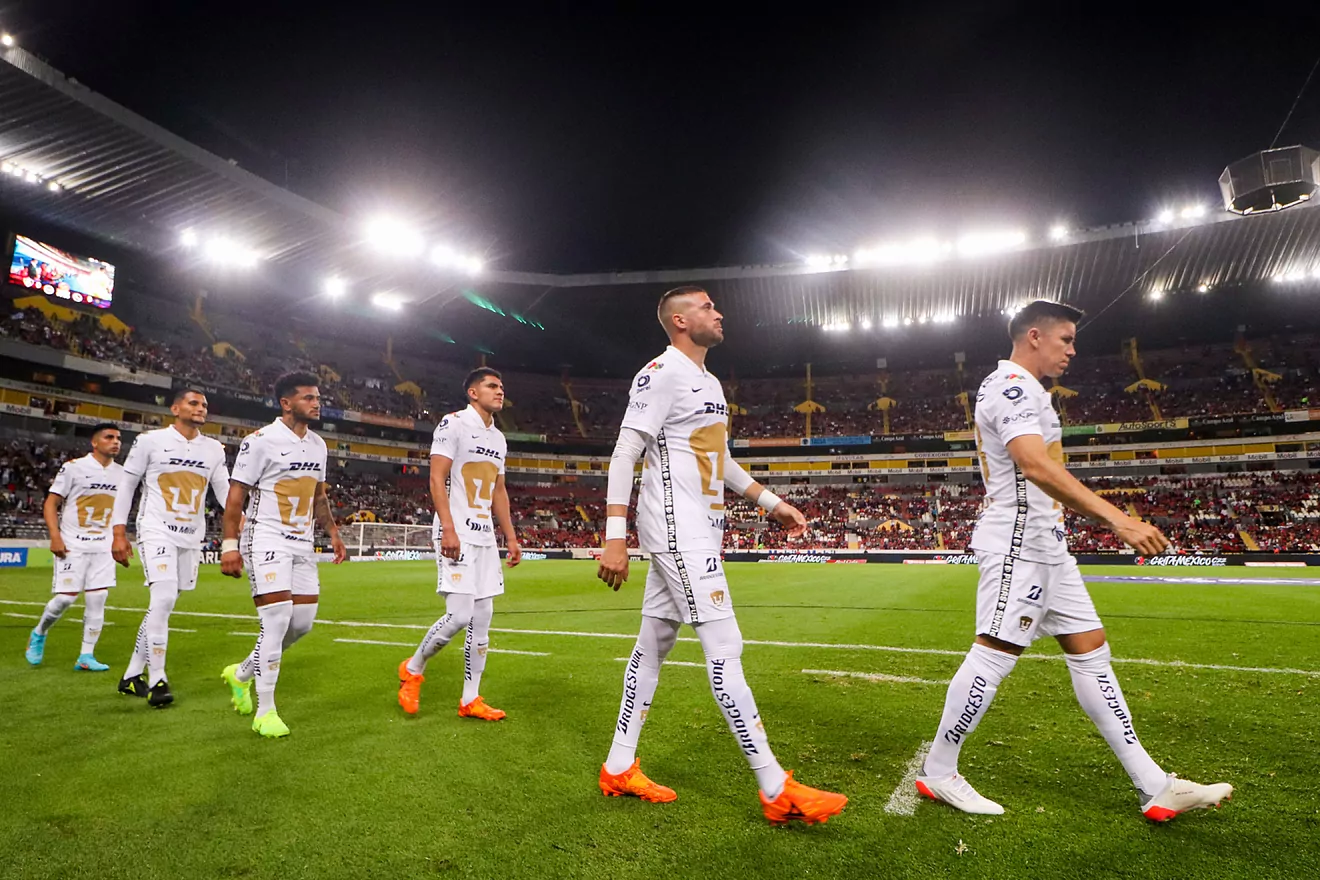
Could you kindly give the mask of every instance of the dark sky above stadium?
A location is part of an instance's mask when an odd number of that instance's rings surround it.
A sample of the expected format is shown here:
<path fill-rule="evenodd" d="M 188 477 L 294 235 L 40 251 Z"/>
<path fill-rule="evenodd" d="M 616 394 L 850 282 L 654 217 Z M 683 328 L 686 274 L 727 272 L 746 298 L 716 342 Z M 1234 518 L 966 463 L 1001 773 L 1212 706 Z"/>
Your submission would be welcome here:
<path fill-rule="evenodd" d="M 1162 204 L 1218 200 L 1216 177 L 1225 164 L 1269 145 L 1316 58 L 1300 19 L 1192 14 L 1163 15 L 1155 5 L 1105 5 L 1084 19 L 1050 5 L 1009 3 L 859 11 L 810 6 L 758 12 L 621 13 L 607 5 L 559 4 L 552 10 L 479 12 L 466 5 L 376 2 L 172 3 L 137 0 L 11 0 L 0 6 L 0 22 L 29 49 L 97 91 L 226 158 L 352 217 L 389 209 L 488 253 L 500 268 L 576 271 L 784 262 L 813 251 L 843 251 L 919 231 L 943 234 L 1008 224 L 1042 231 L 1057 220 L 1087 226 L 1150 217 Z M 1279 142 L 1320 145 L 1320 83 L 1312 83 Z"/>

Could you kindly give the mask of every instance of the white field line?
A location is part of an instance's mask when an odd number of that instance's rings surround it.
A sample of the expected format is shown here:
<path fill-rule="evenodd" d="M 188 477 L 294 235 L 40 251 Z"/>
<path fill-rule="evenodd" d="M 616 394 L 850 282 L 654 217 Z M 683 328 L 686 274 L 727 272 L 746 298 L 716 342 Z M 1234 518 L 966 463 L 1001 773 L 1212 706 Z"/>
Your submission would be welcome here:
<path fill-rule="evenodd" d="M 947 685 L 949 680 L 934 680 L 905 676 L 880 673 L 872 673 L 852 671 L 809 669 L 802 669 L 803 674 L 850 678 L 854 678 L 876 682 L 902 683 L 936 685 Z"/>
<path fill-rule="evenodd" d="M 705 664 L 696 662 L 686 661 L 664 660 L 662 666 L 677 666 L 699 668 L 705 669 Z M 619 658 L 615 658 L 615 662 L 627 662 L 631 659 L 623 656 Z"/>
<path fill-rule="evenodd" d="M 750 645 L 860 651 L 874 651 L 907 654 L 964 657 L 967 651 L 880 645 L 744 639 L 744 644 Z M 1111 662 L 1118 664 L 1134 664 L 1158 667 L 1287 675 L 1297 675 L 1320 678 L 1320 671 L 1285 667 L 1256 667 L 1136 658 L 1114 657 Z M 492 632 L 517 634 L 636 640 L 636 634 L 580 631 L 491 628 Z M 404 624 L 347 620 L 341 621 L 317 619 L 319 625 L 386 628 L 426 631 L 430 625 Z M 175 610 L 171 615 L 250 621 L 257 620 L 256 615 L 246 615 Z M 1027 654 L 1021 659 L 1058 662 L 1065 658 L 1061 655 Z M 0 600 L 0 604 L 44 607 L 45 603 L 10 600 Z M 142 614 L 147 609 L 107 606 L 107 610 Z M 695 637 L 678 638 L 680 642 L 700 642 Z"/>
<path fill-rule="evenodd" d="M 372 645 L 400 647 L 415 647 L 415 643 L 343 638 L 335 638 L 333 642 L 340 643 Z M 546 657 L 552 655 L 545 652 L 538 652 L 502 649 L 487 648 L 487 653 L 512 654 L 517 655 Z"/>
<path fill-rule="evenodd" d="M 227 634 L 231 636 L 252 637 L 256 638 L 260 634 L 256 632 L 248 632 L 232 631 Z"/>
<path fill-rule="evenodd" d="M 915 787 L 915 780 L 933 743 L 929 741 L 923 743 L 906 766 L 904 776 L 892 793 L 884 808 L 885 812 L 893 815 L 912 816 L 920 799 Z"/>

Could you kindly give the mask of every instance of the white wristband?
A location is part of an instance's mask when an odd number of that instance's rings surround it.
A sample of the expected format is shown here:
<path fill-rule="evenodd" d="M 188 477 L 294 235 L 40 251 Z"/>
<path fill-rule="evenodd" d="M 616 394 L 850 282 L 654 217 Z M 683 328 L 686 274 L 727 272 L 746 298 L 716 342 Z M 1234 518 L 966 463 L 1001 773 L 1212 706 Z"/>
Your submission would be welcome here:
<path fill-rule="evenodd" d="M 221 543 L 221 549 L 220 551 L 222 555 L 226 553 L 239 551 L 239 541 L 236 539 L 224 539 Z"/>
<path fill-rule="evenodd" d="M 624 516 L 608 516 L 606 522 L 606 532 L 605 537 L 606 541 L 615 540 L 622 540 L 626 539 L 627 531 L 627 518 Z"/>
<path fill-rule="evenodd" d="M 782 499 L 766 487 L 758 497 L 757 502 L 759 506 L 767 512 L 772 512 L 781 503 Z"/>

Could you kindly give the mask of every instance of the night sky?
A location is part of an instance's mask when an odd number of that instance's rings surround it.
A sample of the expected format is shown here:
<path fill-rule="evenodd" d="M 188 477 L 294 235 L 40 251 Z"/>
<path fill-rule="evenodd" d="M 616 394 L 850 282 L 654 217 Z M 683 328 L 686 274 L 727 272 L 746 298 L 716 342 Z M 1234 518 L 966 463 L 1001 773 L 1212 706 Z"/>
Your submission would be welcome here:
<path fill-rule="evenodd" d="M 942 5 L 938 12 L 855 12 L 823 6 L 787 6 L 791 14 L 701 11 L 683 15 L 622 15 L 607 6 L 560 4 L 553 11 L 477 13 L 466 5 L 417 12 L 418 3 L 186 3 L 72 0 L 13 0 L 0 6 L 0 25 L 57 68 L 171 131 L 282 185 L 355 218 L 388 209 L 487 254 L 500 269 L 589 271 L 785 262 L 811 251 L 851 249 L 917 230 L 945 234 L 1002 223 L 1042 230 L 1057 220 L 1087 226 L 1150 217 L 1163 202 L 1218 201 L 1217 176 L 1226 163 L 1269 146 L 1318 52 L 1299 16 L 1224 16 L 1203 5 L 1193 13 L 1164 16 L 1150 6 L 1103 5 L 1092 18 L 1068 18 L 1053 4 Z M 1279 142 L 1320 146 L 1320 82 L 1313 82 Z"/>

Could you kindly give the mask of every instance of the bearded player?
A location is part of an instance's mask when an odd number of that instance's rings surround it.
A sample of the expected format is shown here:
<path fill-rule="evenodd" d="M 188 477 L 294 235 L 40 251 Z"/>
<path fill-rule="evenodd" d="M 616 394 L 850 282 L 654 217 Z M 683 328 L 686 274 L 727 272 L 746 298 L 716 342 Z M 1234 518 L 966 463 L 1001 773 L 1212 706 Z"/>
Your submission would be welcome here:
<path fill-rule="evenodd" d="M 195 589 L 205 533 L 205 504 L 208 487 L 223 509 L 228 494 L 228 476 L 223 445 L 200 432 L 208 417 L 207 397 L 196 389 L 182 388 L 175 393 L 171 407 L 175 420 L 171 426 L 138 434 L 123 466 L 123 473 L 112 516 L 112 555 L 117 563 L 127 566 L 133 553 L 126 534 L 126 524 L 139 483 L 143 491 L 134 528 L 150 595 L 149 607 L 140 628 L 132 657 L 118 688 L 121 694 L 146 698 L 153 708 L 169 707 L 174 698 L 165 675 L 169 617 L 181 592 Z M 149 681 L 143 678 L 144 668 L 149 674 Z"/>
<path fill-rule="evenodd" d="M 486 661 L 494 597 L 505 592 L 495 528 L 504 534 L 509 568 L 519 565 L 521 553 L 515 532 L 505 481 L 506 439 L 494 423 L 494 415 L 503 408 L 504 392 L 500 373 L 483 367 L 468 374 L 464 385 L 469 407 L 444 417 L 435 430 L 431 452 L 430 488 L 436 512 L 433 525 L 433 540 L 437 550 L 438 592 L 444 595 L 446 613 L 434 623 L 412 656 L 399 664 L 399 703 L 405 712 L 416 715 L 427 662 L 464 629 L 464 684 L 458 711 L 459 716 L 491 721 L 503 720 L 507 713 L 486 704 L 479 692 Z"/>
<path fill-rule="evenodd" d="M 108 591 L 116 582 L 115 564 L 110 552 L 110 521 L 123 468 L 114 461 L 121 448 L 120 430 L 112 423 L 94 426 L 91 438 L 92 451 L 88 455 L 66 462 L 59 470 L 50 488 L 42 510 L 50 537 L 50 549 L 56 558 L 52 597 L 31 635 L 25 657 L 31 665 L 38 665 L 42 662 L 46 637 L 51 627 L 76 600 L 80 591 L 84 597 L 84 622 L 82 647 L 74 668 L 83 671 L 105 671 L 110 668 L 96 659 L 94 652 L 104 621 Z"/>
<path fill-rule="evenodd" d="M 646 463 L 636 510 L 640 548 L 651 556 L 643 597 L 641 630 L 624 675 L 624 691 L 612 747 L 598 777 L 600 790 L 608 796 L 632 795 L 651 802 L 674 801 L 677 793 L 646 778 L 635 755 L 638 739 L 657 686 L 661 667 L 684 622 L 693 626 L 704 651 L 712 692 L 757 779 L 764 816 L 774 825 L 797 819 L 813 825 L 839 813 L 848 802 L 845 796 L 806 787 L 784 771 L 773 755 L 741 663 L 743 639 L 734 614 L 720 555 L 725 521 L 724 487 L 758 504 L 797 537 L 807 530 L 803 514 L 752 479 L 728 453 L 727 406 L 720 381 L 704 368 L 708 350 L 723 341 L 722 318 L 705 289 L 687 286 L 667 291 L 659 302 L 658 317 L 671 346 L 637 374 L 608 473 L 606 542 L 597 576 L 616 590 L 628 579 L 627 516 L 637 459 L 645 454 Z"/>
<path fill-rule="evenodd" d="M 1121 540 L 1143 554 L 1157 554 L 1169 543 L 1156 527 L 1126 514 L 1082 485 L 1063 465 L 1061 423 L 1042 379 L 1061 375 L 1075 355 L 1076 323 L 1084 313 L 1070 305 L 1040 300 L 1023 307 L 1009 322 L 1013 351 L 980 385 L 975 412 L 976 438 L 987 498 L 970 541 L 979 565 L 975 642 L 949 687 L 939 729 L 915 786 L 921 794 L 972 814 L 1003 814 L 1003 806 L 980 795 L 957 771 L 960 748 L 981 721 L 1002 682 L 1037 635 L 1054 636 L 1063 649 L 1077 699 L 1130 776 L 1146 819 L 1164 822 L 1187 810 L 1210 807 L 1231 796 L 1232 785 L 1202 785 L 1165 773 L 1138 741 L 1130 710 L 1111 666 L 1111 649 L 1074 557 L 1068 553 L 1064 529 L 1064 506 L 1108 526 Z"/>
<path fill-rule="evenodd" d="M 232 705 L 241 714 L 252 714 L 251 684 L 256 681 L 257 704 L 252 730 L 267 739 L 288 736 L 289 728 L 278 715 L 275 698 L 283 652 L 312 630 L 319 603 L 319 584 L 314 543 L 315 524 L 319 522 L 331 541 L 335 565 L 348 558 L 332 513 L 326 485 L 327 448 L 323 439 L 308 427 L 320 418 L 319 379 L 310 373 L 294 372 L 279 376 L 273 389 L 282 411 L 279 419 L 245 438 L 236 457 L 225 513 L 221 555 L 222 574 L 237 578 L 246 570 L 260 624 L 255 648 L 243 662 L 225 667 L 221 675 L 230 688 Z"/>

